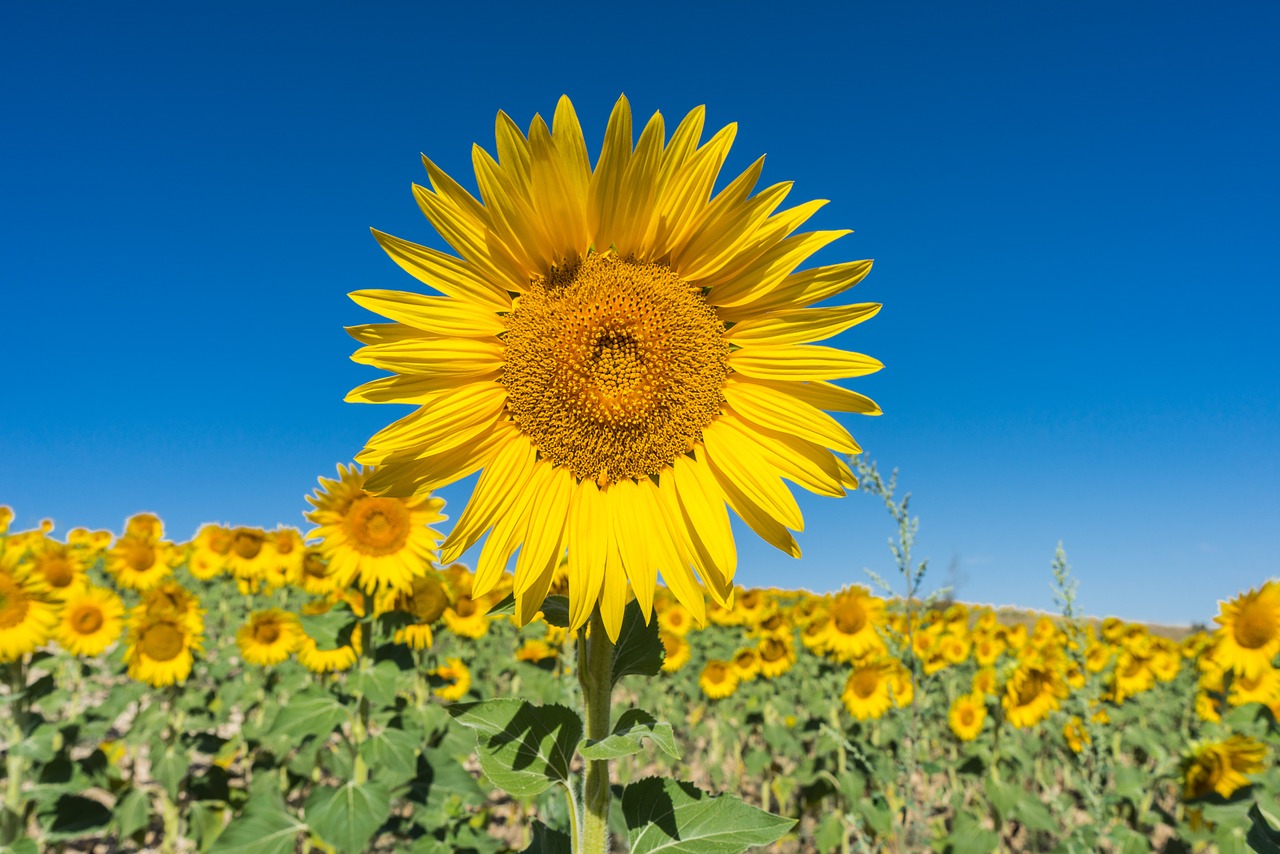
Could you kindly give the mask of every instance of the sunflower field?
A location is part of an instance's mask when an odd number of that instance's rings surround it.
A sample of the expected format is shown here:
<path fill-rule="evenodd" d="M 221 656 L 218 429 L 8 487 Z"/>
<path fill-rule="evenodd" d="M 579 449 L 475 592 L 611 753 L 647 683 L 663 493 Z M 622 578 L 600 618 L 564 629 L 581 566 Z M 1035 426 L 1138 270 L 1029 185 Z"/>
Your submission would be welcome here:
<path fill-rule="evenodd" d="M 576 770 L 579 732 L 551 724 L 578 702 L 580 658 L 568 621 L 568 572 L 557 570 L 542 611 L 520 628 L 507 574 L 492 592 L 475 597 L 469 569 L 431 563 L 442 502 L 382 500 L 361 491 L 365 470 L 343 467 L 337 480 L 321 479 L 309 532 L 204 526 L 189 543 L 171 542 L 154 514 L 129 518 L 122 535 L 75 528 L 59 539 L 51 527 L 5 534 L 0 555 L 0 656 L 6 676 L 0 702 L 5 774 L 0 844 L 10 851 L 407 852 L 569 851 L 570 801 L 544 778 Z M 633 599 L 627 608 L 613 666 L 619 738 L 616 778 L 630 783 L 609 810 L 614 850 L 730 851 L 761 843 L 776 851 L 1275 851 L 1280 745 L 1280 585 L 1270 582 L 1222 603 L 1216 630 L 1164 634 L 1114 619 L 1098 622 L 882 596 L 855 584 L 831 594 L 738 588 L 729 608 L 710 603 L 701 622 L 662 587 L 647 624 Z M 742 812 L 703 822 L 700 841 L 652 840 L 632 790 L 670 791 L 672 813 L 703 810 L 697 787 L 737 794 Z M 482 696 L 514 697 L 513 716 L 530 715 L 522 762 L 494 765 L 475 737 Z M 404 543 L 375 565 L 350 562 L 352 543 L 375 541 L 396 525 L 422 537 L 424 552 Z"/>

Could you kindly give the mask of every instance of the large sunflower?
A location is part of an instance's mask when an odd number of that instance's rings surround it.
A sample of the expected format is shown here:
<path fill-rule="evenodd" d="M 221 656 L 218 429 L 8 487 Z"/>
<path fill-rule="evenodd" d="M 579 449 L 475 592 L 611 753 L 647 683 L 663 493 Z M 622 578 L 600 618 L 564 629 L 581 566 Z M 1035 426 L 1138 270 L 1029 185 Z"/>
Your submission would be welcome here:
<path fill-rule="evenodd" d="M 401 497 L 424 493 L 482 471 L 469 503 L 442 548 L 442 560 L 452 562 L 489 532 L 476 566 L 475 596 L 492 591 L 514 553 L 517 618 L 524 624 L 539 610 L 561 554 L 568 550 L 571 628 L 582 626 L 598 604 L 609 636 L 617 637 L 629 585 L 648 617 L 658 572 L 699 624 L 706 616 L 698 575 L 719 604 L 730 602 L 737 557 L 725 503 L 765 540 L 794 557 L 801 553 L 792 535 L 804 523 L 784 478 L 821 495 L 840 496 L 857 482 L 836 454 L 860 450 L 846 429 L 823 410 L 879 414 L 874 401 L 828 382 L 878 371 L 881 362 L 860 354 L 814 345 L 876 314 L 877 303 L 810 308 L 860 282 L 872 262 L 858 261 L 795 272 L 806 259 L 847 231 L 793 233 L 823 202 L 778 211 L 791 185 L 780 183 L 751 196 L 763 159 L 711 197 L 737 128 L 731 124 L 700 146 L 705 110 L 691 111 L 667 140 L 662 115 L 652 116 L 633 147 L 631 107 L 619 98 L 593 169 L 573 106 L 562 97 L 550 128 L 536 116 L 527 136 L 503 113 L 497 117 L 497 160 L 478 147 L 472 149 L 480 201 L 424 158 L 431 188 L 414 187 L 422 212 L 461 259 L 375 231 L 379 243 L 403 269 L 444 296 L 384 291 L 356 291 L 354 301 L 395 321 L 350 329 L 363 345 L 353 359 L 394 373 L 352 390 L 349 401 L 416 404 L 418 410 L 374 435 L 357 461 L 379 466 L 366 485 L 376 493 Z"/>
<path fill-rule="evenodd" d="M 1251 590 L 1228 602 L 1220 602 L 1220 614 L 1215 619 L 1221 626 L 1217 633 L 1218 642 L 1212 655 L 1222 664 L 1246 676 L 1255 676 L 1270 665 L 1280 650 L 1280 584 L 1270 580 L 1258 590 Z"/>

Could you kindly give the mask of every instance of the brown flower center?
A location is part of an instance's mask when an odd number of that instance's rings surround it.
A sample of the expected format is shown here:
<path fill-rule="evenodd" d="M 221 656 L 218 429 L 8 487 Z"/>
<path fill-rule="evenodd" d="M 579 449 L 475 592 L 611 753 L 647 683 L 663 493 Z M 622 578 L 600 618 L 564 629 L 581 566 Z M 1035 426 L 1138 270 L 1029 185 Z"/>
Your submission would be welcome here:
<path fill-rule="evenodd" d="M 279 623 L 274 620 L 260 620 L 254 626 L 253 635 L 256 642 L 265 645 L 270 645 L 278 641 L 282 633 L 282 629 Z"/>
<path fill-rule="evenodd" d="M 105 617 L 102 611 L 97 605 L 89 604 L 83 604 L 76 607 L 71 614 L 69 622 L 75 632 L 82 635 L 91 635 L 99 630 L 105 622 Z"/>
<path fill-rule="evenodd" d="M 403 548 L 409 537 L 411 517 L 408 507 L 402 500 L 395 498 L 365 496 L 355 499 L 348 508 L 343 519 L 344 528 L 353 546 L 363 554 L 378 556 L 396 553 Z"/>
<path fill-rule="evenodd" d="M 515 421 L 545 457 L 583 479 L 594 479 L 601 484 L 655 475 L 701 439 L 702 432 L 721 411 L 729 350 L 723 325 L 698 288 L 688 284 L 665 265 L 620 258 L 612 254 L 593 254 L 533 282 L 509 317 L 502 382 L 509 391 L 508 407 Z"/>
<path fill-rule="evenodd" d="M 163 620 L 151 624 L 142 632 L 139 642 L 139 648 L 149 658 L 155 661 L 169 661 L 177 657 L 183 650 L 185 643 L 185 634 L 174 622 Z"/>
<path fill-rule="evenodd" d="M 245 560 L 253 560 L 258 556 L 262 548 L 265 538 L 262 532 L 244 528 L 234 530 L 232 548 L 239 557 Z"/>
<path fill-rule="evenodd" d="M 855 671 L 852 680 L 852 688 L 855 694 L 861 699 L 867 699 L 875 693 L 880 684 L 881 674 L 877 667 L 862 667 Z"/>
<path fill-rule="evenodd" d="M 1236 642 L 1245 649 L 1260 649 L 1272 641 L 1280 628 L 1277 624 L 1275 611 L 1264 603 L 1255 599 L 1244 603 L 1237 614 L 1234 626 L 1234 634 Z"/>

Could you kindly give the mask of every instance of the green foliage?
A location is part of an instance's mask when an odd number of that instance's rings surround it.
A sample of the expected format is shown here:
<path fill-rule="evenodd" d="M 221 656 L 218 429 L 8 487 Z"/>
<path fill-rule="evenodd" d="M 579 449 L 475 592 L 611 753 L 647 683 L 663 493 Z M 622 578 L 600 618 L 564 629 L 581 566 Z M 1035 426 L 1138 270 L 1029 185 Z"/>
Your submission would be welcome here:
<path fill-rule="evenodd" d="M 388 819 L 391 809 L 391 796 L 388 787 L 376 781 L 360 782 L 349 780 L 337 787 L 324 786 L 314 788 L 308 798 L 304 809 L 308 825 L 320 838 L 340 851 L 355 854 L 364 850 L 378 828 Z"/>
<path fill-rule="evenodd" d="M 583 722 L 573 710 L 559 705 L 540 706 L 518 699 L 496 699 L 478 702 L 450 705 L 448 711 L 458 723 L 476 731 L 476 749 L 484 772 L 499 788 L 519 797 L 530 797 L 541 793 L 555 783 L 567 783 L 572 756 L 583 732 Z"/>
<path fill-rule="evenodd" d="M 637 709 L 629 709 L 620 716 L 610 735 L 598 741 L 585 740 L 579 748 L 579 753 L 586 759 L 615 759 L 639 753 L 646 738 L 651 739 L 661 750 L 674 759 L 679 759 L 681 754 L 671 724 L 665 721 L 661 722 L 645 711 Z"/>
<path fill-rule="evenodd" d="M 754 846 L 772 844 L 795 825 L 795 820 L 775 815 L 751 806 L 730 795 L 712 796 L 687 783 L 663 778 L 648 778 L 625 786 L 620 802 L 628 831 L 628 840 L 632 854 L 663 852 L 670 854 L 736 854 Z"/>
<path fill-rule="evenodd" d="M 626 607 L 616 646 L 612 670 L 612 681 L 615 686 L 621 678 L 628 675 L 655 676 L 660 672 L 665 656 L 665 649 L 659 637 L 659 628 L 656 620 L 646 621 L 637 601 L 632 600 Z"/>

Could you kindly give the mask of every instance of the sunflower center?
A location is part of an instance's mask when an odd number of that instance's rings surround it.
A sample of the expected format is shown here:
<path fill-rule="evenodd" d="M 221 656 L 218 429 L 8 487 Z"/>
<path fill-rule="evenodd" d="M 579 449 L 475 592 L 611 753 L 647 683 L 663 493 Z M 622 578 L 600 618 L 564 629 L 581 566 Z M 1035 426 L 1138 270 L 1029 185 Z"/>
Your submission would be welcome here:
<path fill-rule="evenodd" d="M 29 609 L 27 597 L 18 586 L 16 581 L 5 575 L 0 575 L 0 629 L 7 629 L 22 623 L 26 616 Z"/>
<path fill-rule="evenodd" d="M 846 599 L 835 604 L 832 615 L 835 626 L 841 633 L 851 635 L 856 634 L 862 630 L 867 620 L 867 614 L 865 610 L 857 599 Z"/>
<path fill-rule="evenodd" d="M 509 389 L 508 407 L 516 424 L 529 436 L 543 457 L 566 467 L 578 478 L 597 480 L 602 485 L 623 479 L 653 476 L 694 445 L 722 407 L 729 349 L 723 338 L 724 326 L 697 288 L 684 281 L 666 265 L 594 254 L 534 282 L 509 317 L 502 383 Z"/>
<path fill-rule="evenodd" d="M 728 672 L 725 666 L 719 662 L 710 662 L 706 668 L 705 675 L 708 682 L 714 684 L 720 684 L 726 682 L 728 678 Z"/>
<path fill-rule="evenodd" d="M 77 608 L 71 615 L 70 623 L 75 632 L 84 635 L 90 635 L 98 631 L 104 624 L 104 615 L 98 607 L 91 605 L 84 605 Z"/>
<path fill-rule="evenodd" d="M 139 644 L 140 648 L 147 657 L 155 661 L 168 661 L 177 657 L 183 650 L 185 637 L 182 631 L 173 623 L 166 621 L 160 621 L 148 626 L 142 633 Z"/>
<path fill-rule="evenodd" d="M 355 548 L 362 553 L 377 556 L 396 553 L 405 545 L 410 532 L 410 514 L 404 502 L 395 498 L 373 497 L 361 497 L 352 502 L 344 517 L 344 527 Z"/>
<path fill-rule="evenodd" d="M 1265 607 L 1263 603 L 1254 601 L 1244 605 L 1237 615 L 1234 628 L 1234 636 L 1239 645 L 1247 649 L 1258 649 L 1271 642 L 1279 629 L 1271 609 Z"/>
<path fill-rule="evenodd" d="M 962 726 L 968 727 L 973 725 L 976 715 L 974 710 L 968 707 L 964 707 L 959 710 L 958 718 Z"/>
<path fill-rule="evenodd" d="M 1028 673 L 1026 677 L 1017 688 L 1017 706 L 1026 706 L 1035 702 L 1041 695 L 1043 688 L 1043 679 L 1039 671 L 1033 670 Z"/>
<path fill-rule="evenodd" d="M 456 615 L 463 618 L 469 617 L 476 613 L 477 609 L 475 602 L 469 596 L 462 596 L 454 603 L 453 608 Z"/>
<path fill-rule="evenodd" d="M 237 555 L 244 560 L 252 560 L 259 555 L 265 538 L 263 534 L 254 531 L 241 529 L 235 532 L 232 546 Z"/>
<path fill-rule="evenodd" d="M 852 683 L 852 687 L 855 694 L 862 699 L 870 698 L 876 691 L 880 682 L 880 675 L 876 668 L 864 667 L 854 672 Z"/>
<path fill-rule="evenodd" d="M 135 572 L 144 572 L 152 568 L 156 562 L 156 552 L 149 544 L 139 541 L 133 541 L 128 546 L 124 556 L 125 563 Z"/>
<path fill-rule="evenodd" d="M 40 564 L 40 568 L 48 584 L 55 588 L 64 588 L 70 585 L 75 579 L 75 572 L 72 566 L 64 557 L 56 555 L 45 558 Z"/>
<path fill-rule="evenodd" d="M 278 641 L 281 635 L 281 627 L 276 621 L 263 621 L 255 624 L 253 634 L 256 642 L 266 645 L 270 645 Z"/>
<path fill-rule="evenodd" d="M 414 579 L 412 594 L 409 601 L 409 610 L 421 623 L 433 623 L 440 618 L 448 604 L 448 599 L 443 587 L 438 581 L 428 578 Z"/>

